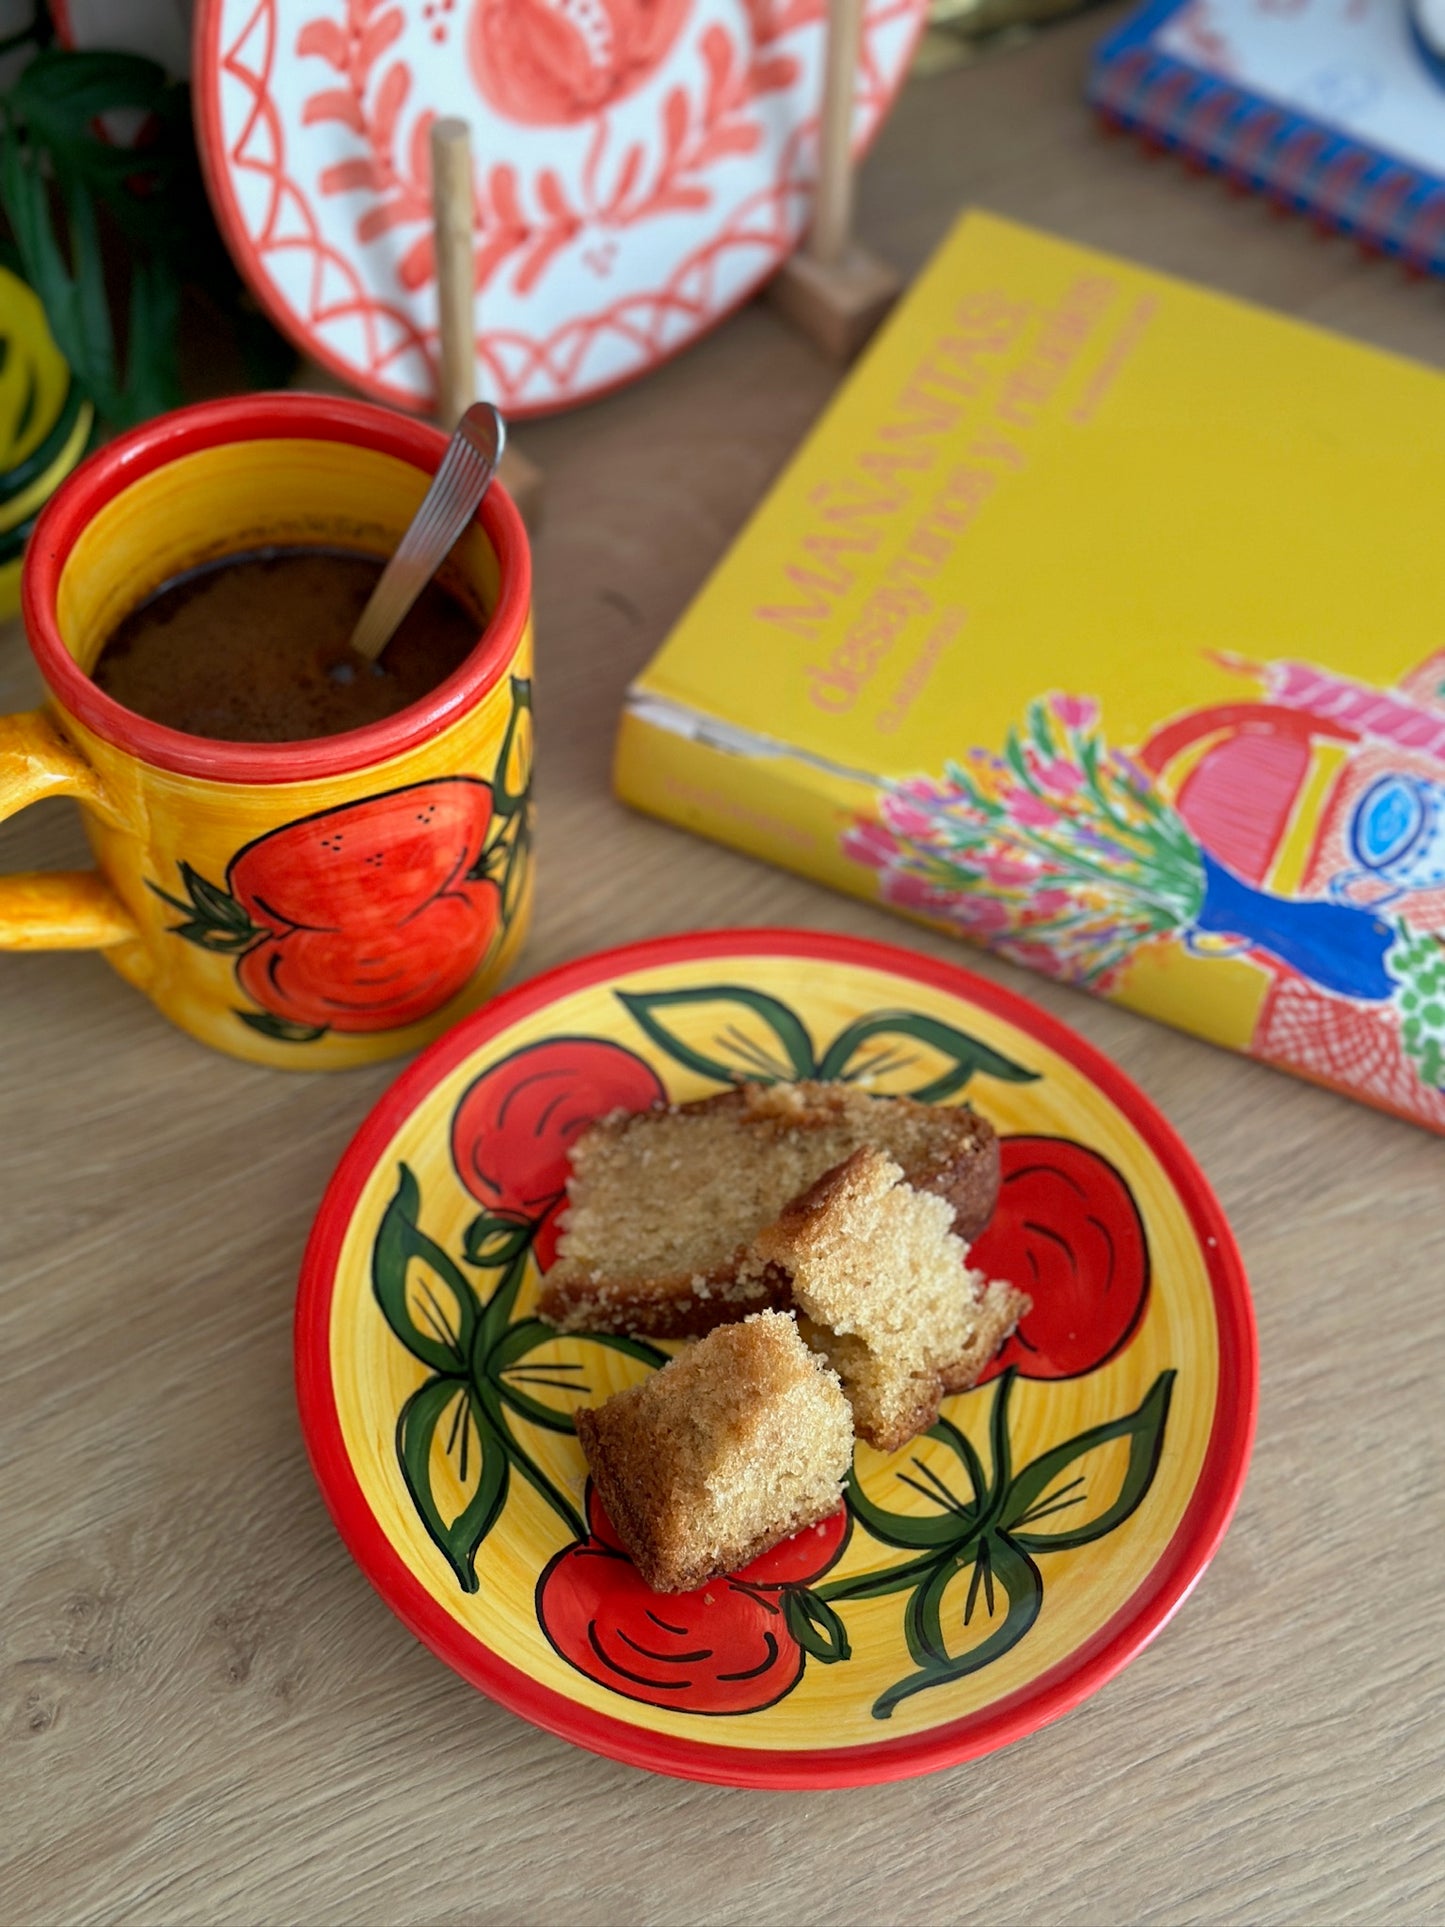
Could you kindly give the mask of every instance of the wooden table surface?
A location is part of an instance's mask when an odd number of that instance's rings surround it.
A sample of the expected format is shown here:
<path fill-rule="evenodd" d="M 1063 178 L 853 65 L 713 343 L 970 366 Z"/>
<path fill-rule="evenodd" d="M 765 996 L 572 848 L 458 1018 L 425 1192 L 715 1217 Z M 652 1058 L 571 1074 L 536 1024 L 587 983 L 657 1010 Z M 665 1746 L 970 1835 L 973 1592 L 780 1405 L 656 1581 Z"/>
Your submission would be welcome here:
<path fill-rule="evenodd" d="M 745 1793 L 655 1778 L 574 1750 L 489 1704 L 415 1643 L 350 1563 L 311 1482 L 292 1405 L 290 1319 L 298 1259 L 321 1190 L 348 1137 L 392 1073 L 286 1076 L 213 1056 L 170 1027 L 94 957 L 1 958 L 0 1671 L 0 1916 L 11 1922 L 863 1923 L 1445 1920 L 1445 1439 L 1440 1388 L 1445 1347 L 1445 1150 L 1427 1134 L 987 960 L 974 967 L 1033 996 L 1114 1056 L 1174 1120 L 1219 1191 L 1252 1274 L 1263 1356 L 1255 1463 L 1233 1529 L 1193 1596 L 1149 1649 L 1089 1703 L 1007 1751 L 925 1780 L 825 1795 Z M 646 933 L 733 922 L 785 922 L 958 951 L 885 915 L 625 812 L 608 795 L 609 740 L 625 684 L 652 651 L 829 394 L 833 376 L 769 310 L 754 307 L 635 390 L 526 433 L 550 486 L 539 576 L 540 892 L 526 971 Z M 1109 16 L 1094 14 L 1013 53 L 911 85 L 869 164 L 860 197 L 865 238 L 911 272 L 961 204 L 973 202 L 1436 363 L 1445 363 L 1441 293 L 1095 131 L 1079 100 L 1086 56 Z M 4 832 L 0 868 L 84 862 L 72 806 L 54 802 Z M 34 679 L 15 624 L 0 633 L 0 695 L 7 710 L 34 700 Z"/>

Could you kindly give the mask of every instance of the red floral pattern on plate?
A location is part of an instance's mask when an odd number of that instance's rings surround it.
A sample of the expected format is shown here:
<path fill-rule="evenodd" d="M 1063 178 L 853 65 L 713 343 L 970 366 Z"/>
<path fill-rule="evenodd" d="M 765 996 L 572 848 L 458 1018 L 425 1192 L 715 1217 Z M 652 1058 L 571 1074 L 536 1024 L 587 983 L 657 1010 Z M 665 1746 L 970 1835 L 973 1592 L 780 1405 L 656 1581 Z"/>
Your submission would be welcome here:
<path fill-rule="evenodd" d="M 513 415 L 547 412 L 637 377 L 705 330 L 752 292 L 795 246 L 810 213 L 822 47 L 823 0 L 747 0 L 726 21 L 678 0 L 600 0 L 586 11 L 566 0 L 408 11 L 393 0 L 201 0 L 196 85 L 200 140 L 213 202 L 236 261 L 277 322 L 324 365 L 377 397 L 420 410 L 432 406 L 437 324 L 430 236 L 428 132 L 436 112 L 462 113 L 475 128 L 479 385 Z M 854 136 L 869 138 L 897 88 L 926 11 L 925 0 L 866 0 Z"/>
<path fill-rule="evenodd" d="M 736 1573 L 709 1582 L 692 1592 L 661 1595 L 647 1587 L 626 1555 L 593 1489 L 588 1485 L 588 1539 L 563 1549 L 544 1571 L 537 1588 L 537 1617 L 551 1643 L 576 1669 L 626 1698 L 685 1712 L 718 1715 L 756 1712 L 776 1702 L 798 1685 L 806 1659 L 786 1608 L 789 1589 L 804 1590 L 836 1562 L 848 1537 L 849 1516 L 842 1507 L 827 1520 L 799 1532 Z"/>
<path fill-rule="evenodd" d="M 542 125 L 575 123 L 615 103 L 639 87 L 667 55 L 692 8 L 689 0 L 575 0 L 477 0 L 468 37 L 472 74 L 479 91 L 499 112 L 515 120 Z"/>
<path fill-rule="evenodd" d="M 988 1277 L 1006 1280 L 1029 1294 L 1033 1307 L 980 1378 L 981 1383 L 1012 1366 L 1025 1379 L 1061 1379 L 1093 1371 L 1122 1349 L 1139 1322 L 1149 1293 L 1150 1265 L 1144 1228 L 1131 1190 L 1111 1163 L 1087 1146 L 1065 1139 L 1024 1135 L 1001 1139 L 1002 1181 L 999 1202 L 990 1224 L 970 1248 L 970 1262 Z"/>

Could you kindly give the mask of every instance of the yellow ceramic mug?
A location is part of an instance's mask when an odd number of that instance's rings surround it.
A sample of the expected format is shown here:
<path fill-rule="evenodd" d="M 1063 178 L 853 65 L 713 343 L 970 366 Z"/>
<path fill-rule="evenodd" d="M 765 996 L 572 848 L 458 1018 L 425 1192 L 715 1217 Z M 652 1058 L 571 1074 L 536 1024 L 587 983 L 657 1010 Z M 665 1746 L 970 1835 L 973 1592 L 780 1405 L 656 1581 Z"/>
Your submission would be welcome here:
<path fill-rule="evenodd" d="M 41 711 L 0 719 L 0 818 L 46 796 L 78 798 L 99 869 L 0 878 L 0 949 L 97 948 L 173 1022 L 214 1047 L 266 1064 L 305 1069 L 345 1067 L 416 1048 L 492 992 L 517 954 L 531 910 L 531 624 L 529 547 L 516 508 L 497 485 L 455 548 L 442 581 L 478 620 L 480 642 L 461 667 L 420 702 L 382 722 L 340 735 L 290 744 L 232 743 L 181 734 L 121 708 L 88 675 L 119 619 L 165 580 L 216 557 L 272 546 L 321 545 L 389 553 L 417 506 L 446 444 L 438 430 L 363 403 L 291 394 L 241 397 L 175 412 L 107 446 L 65 482 L 37 524 L 22 585 L 26 628 L 51 699 Z"/>

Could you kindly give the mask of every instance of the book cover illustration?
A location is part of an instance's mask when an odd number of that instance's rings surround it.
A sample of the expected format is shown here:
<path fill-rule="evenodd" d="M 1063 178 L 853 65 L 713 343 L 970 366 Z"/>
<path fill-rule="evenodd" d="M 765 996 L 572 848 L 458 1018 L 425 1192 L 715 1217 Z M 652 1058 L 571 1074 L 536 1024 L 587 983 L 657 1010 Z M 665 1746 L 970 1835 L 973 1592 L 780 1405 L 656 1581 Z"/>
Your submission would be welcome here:
<path fill-rule="evenodd" d="M 1375 690 L 1303 664 L 1238 665 L 1263 685 L 1262 697 L 1170 717 L 1133 753 L 1109 746 L 1094 697 L 1066 693 L 1035 701 L 999 753 L 978 746 L 940 772 L 879 786 L 877 814 L 860 816 L 843 832 L 843 849 L 875 876 L 882 901 L 994 948 L 1017 963 L 1103 995 L 1119 994 L 1146 946 L 1177 942 L 1193 956 L 1246 958 L 1270 979 L 1246 1044 L 1250 1054 L 1445 1130 L 1445 947 L 1435 932 L 1445 925 L 1445 652 L 1418 678 L 1423 694 Z M 1319 788 L 1314 841 L 1296 886 L 1274 877 L 1288 830 L 1309 787 Z"/>
<path fill-rule="evenodd" d="M 618 793 L 636 806 L 991 948 L 1004 957 L 1443 1131 L 1445 1118 L 1445 622 L 1438 612 L 1438 500 L 1445 487 L 1445 381 L 1429 371 L 979 213 L 963 219 L 629 695 L 615 759 Z"/>

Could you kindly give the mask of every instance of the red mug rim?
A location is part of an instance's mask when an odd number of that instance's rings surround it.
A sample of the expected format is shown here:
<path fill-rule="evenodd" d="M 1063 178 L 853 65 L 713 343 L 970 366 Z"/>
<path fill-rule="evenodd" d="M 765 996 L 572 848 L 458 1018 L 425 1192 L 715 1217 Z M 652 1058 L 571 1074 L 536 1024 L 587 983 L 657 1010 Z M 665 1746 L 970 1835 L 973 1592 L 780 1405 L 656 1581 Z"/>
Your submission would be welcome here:
<path fill-rule="evenodd" d="M 193 405 L 161 416 L 105 445 L 63 482 L 41 515 L 29 543 L 22 576 L 22 608 L 30 648 L 49 689 L 68 713 L 96 736 L 154 766 L 225 783 L 279 783 L 338 775 L 378 763 L 434 738 L 487 693 L 511 662 L 528 616 L 531 597 L 531 558 L 520 514 L 499 483 L 489 488 L 477 516 L 497 558 L 501 590 L 482 639 L 463 664 L 424 698 L 380 722 L 334 736 L 284 743 L 227 742 L 183 733 L 129 711 L 100 689 L 76 663 L 61 639 L 55 613 L 61 575 L 80 535 L 102 508 L 132 484 L 179 458 L 230 442 L 302 438 L 343 442 L 393 456 L 431 475 L 439 464 L 447 439 L 440 429 L 364 401 L 285 392 L 246 395 Z"/>

